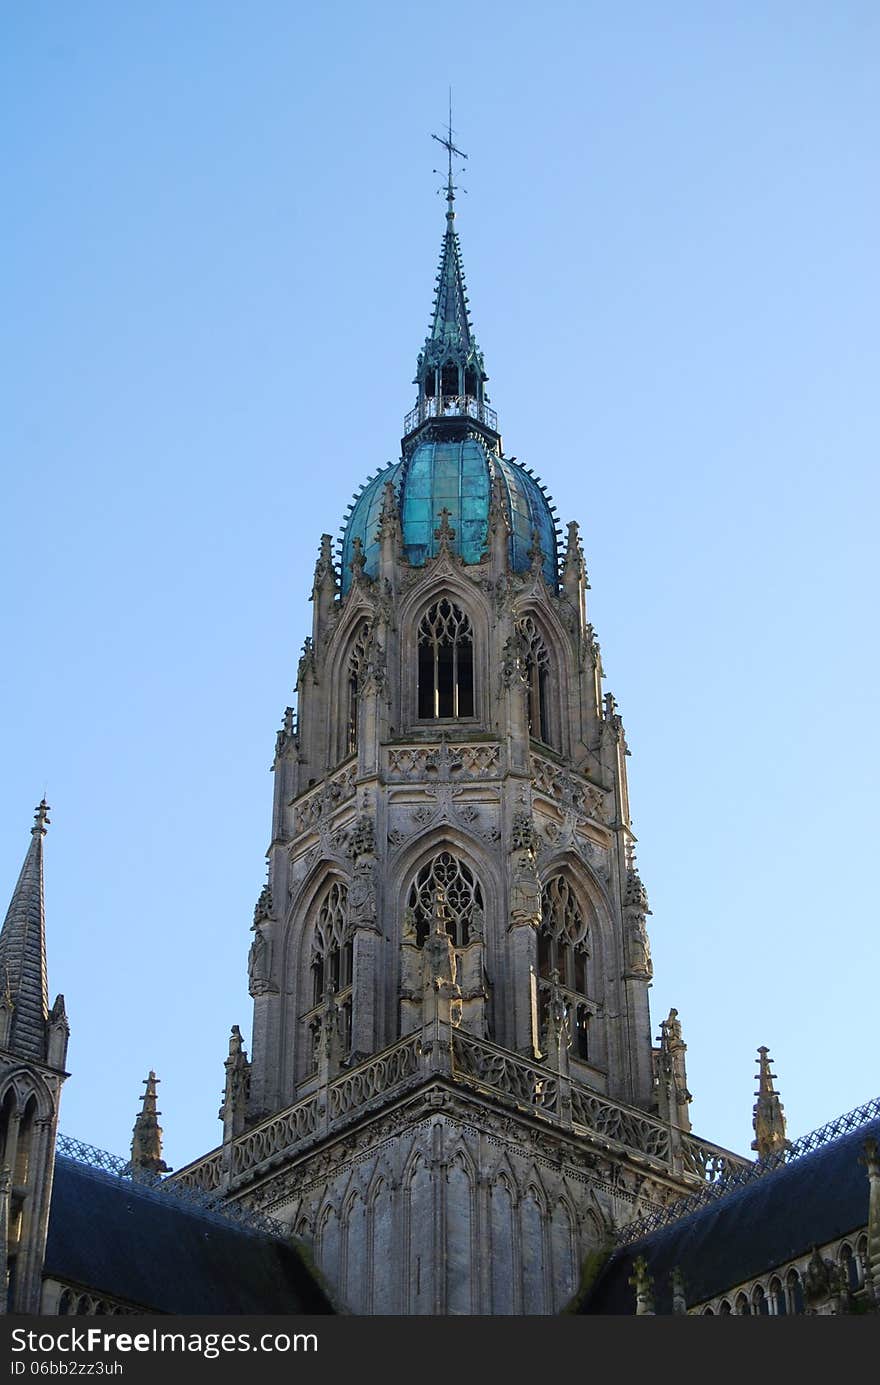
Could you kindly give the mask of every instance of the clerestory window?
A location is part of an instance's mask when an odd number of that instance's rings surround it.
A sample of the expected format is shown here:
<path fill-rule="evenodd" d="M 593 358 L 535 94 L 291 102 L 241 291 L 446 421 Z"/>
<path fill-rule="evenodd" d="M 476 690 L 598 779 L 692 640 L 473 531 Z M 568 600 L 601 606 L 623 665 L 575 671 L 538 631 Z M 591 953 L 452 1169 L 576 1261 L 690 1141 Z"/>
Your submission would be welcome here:
<path fill-rule="evenodd" d="M 590 1031 L 596 1006 L 588 997 L 588 968 L 590 959 L 588 927 L 573 889 L 566 876 L 557 876 L 548 882 L 542 893 L 542 921 L 538 936 L 539 1016 L 542 1036 L 546 1029 L 553 982 L 561 988 L 568 1003 L 572 1053 L 583 1061 L 595 1061 L 593 1038 Z"/>
<path fill-rule="evenodd" d="M 474 716 L 474 680 L 472 628 L 467 615 L 445 597 L 430 607 L 421 620 L 418 632 L 418 715 L 421 720 L 452 719 Z"/>

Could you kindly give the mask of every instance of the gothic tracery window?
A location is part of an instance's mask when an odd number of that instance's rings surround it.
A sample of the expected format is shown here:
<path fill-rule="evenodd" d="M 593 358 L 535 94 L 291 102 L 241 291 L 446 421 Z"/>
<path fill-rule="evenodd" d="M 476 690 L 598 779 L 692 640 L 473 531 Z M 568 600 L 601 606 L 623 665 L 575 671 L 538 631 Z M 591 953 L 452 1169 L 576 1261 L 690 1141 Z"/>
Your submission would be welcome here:
<path fill-rule="evenodd" d="M 542 1033 L 546 1027 L 554 975 L 569 1004 L 572 1049 L 575 1056 L 585 1061 L 595 1058 L 591 1051 L 590 1025 L 595 1006 L 587 997 L 588 967 L 590 958 L 588 924 L 572 886 L 565 876 L 559 875 L 550 880 L 542 892 L 542 921 L 538 936 L 538 958 L 540 1021 Z"/>
<path fill-rule="evenodd" d="M 550 713 L 550 662 L 546 645 L 534 621 L 529 615 L 517 623 L 517 629 L 523 653 L 528 703 L 528 727 L 530 737 L 550 745 L 554 744 Z"/>
<path fill-rule="evenodd" d="M 353 941 L 347 926 L 348 902 L 348 889 L 342 881 L 334 880 L 320 905 L 314 927 L 310 964 L 311 986 L 311 1010 L 307 1017 L 309 1028 L 317 1045 L 322 1023 L 322 1012 L 330 996 L 334 997 L 339 1012 L 340 1040 L 343 1053 L 347 1054 L 350 1047 L 351 1029 L 353 965 Z"/>
<path fill-rule="evenodd" d="M 358 631 L 351 649 L 346 671 L 345 698 L 346 718 L 344 755 L 352 754 L 357 750 L 358 738 L 358 712 L 359 696 L 366 665 L 366 659 L 369 631 L 367 623 L 363 622 Z"/>
<path fill-rule="evenodd" d="M 419 871 L 411 886 L 408 902 L 419 946 L 423 945 L 429 933 L 436 903 L 438 890 L 442 892 L 447 922 L 447 930 L 455 946 L 462 947 L 482 935 L 483 899 L 480 885 L 467 865 L 448 851 L 442 851 Z"/>
<path fill-rule="evenodd" d="M 472 717 L 474 712 L 473 636 L 470 621 L 466 614 L 446 597 L 432 605 L 422 618 L 418 631 L 418 717 L 424 720 L 432 719 Z"/>

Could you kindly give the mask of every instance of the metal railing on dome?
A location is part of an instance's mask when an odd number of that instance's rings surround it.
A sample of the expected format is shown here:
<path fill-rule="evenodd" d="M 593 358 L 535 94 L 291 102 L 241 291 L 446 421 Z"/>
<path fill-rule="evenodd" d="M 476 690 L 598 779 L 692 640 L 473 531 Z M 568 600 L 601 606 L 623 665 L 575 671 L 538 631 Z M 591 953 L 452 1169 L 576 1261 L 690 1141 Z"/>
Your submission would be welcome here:
<path fill-rule="evenodd" d="M 404 435 L 407 435 L 422 423 L 429 419 L 443 417 L 469 417 L 497 432 L 497 412 L 472 396 L 443 395 L 421 400 L 404 418 Z"/>
<path fill-rule="evenodd" d="M 823 1126 L 796 1139 L 787 1149 L 748 1164 L 706 1184 L 698 1190 L 621 1227 L 615 1240 L 619 1246 L 631 1244 L 661 1228 L 677 1222 L 708 1205 L 826 1146 L 842 1136 L 856 1131 L 880 1116 L 880 1096 L 865 1104 L 837 1117 Z"/>
<path fill-rule="evenodd" d="M 233 1224 L 248 1232 L 289 1240 L 291 1235 L 290 1228 L 274 1218 L 240 1202 L 222 1200 L 218 1195 L 200 1188 L 182 1184 L 171 1178 L 143 1171 L 134 1172 L 131 1163 L 112 1153 L 60 1133 L 56 1137 L 56 1154 L 93 1170 L 116 1177 L 136 1187 L 139 1191 L 166 1201 L 174 1202 L 205 1215 Z"/>

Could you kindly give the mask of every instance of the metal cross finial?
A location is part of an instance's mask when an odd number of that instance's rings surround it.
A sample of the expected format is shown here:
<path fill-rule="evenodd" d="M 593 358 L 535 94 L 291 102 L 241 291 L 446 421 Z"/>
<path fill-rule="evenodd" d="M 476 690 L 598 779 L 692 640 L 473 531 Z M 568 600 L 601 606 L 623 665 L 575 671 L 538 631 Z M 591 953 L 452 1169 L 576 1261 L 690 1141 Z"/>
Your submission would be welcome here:
<path fill-rule="evenodd" d="M 50 821 L 48 814 L 50 810 L 48 805 L 44 796 L 34 813 L 35 821 L 35 825 L 31 830 L 34 835 L 38 834 L 45 835 L 47 826 Z"/>
<path fill-rule="evenodd" d="M 449 98 L 449 113 L 447 134 L 445 138 L 432 133 L 432 137 L 447 150 L 448 162 L 446 196 L 448 206 L 447 217 L 450 221 L 454 218 L 453 204 L 455 196 L 455 185 L 453 181 L 453 175 L 452 160 L 454 155 L 466 160 L 468 155 L 456 147 L 453 141 L 452 112 L 452 91 L 450 87 Z"/>

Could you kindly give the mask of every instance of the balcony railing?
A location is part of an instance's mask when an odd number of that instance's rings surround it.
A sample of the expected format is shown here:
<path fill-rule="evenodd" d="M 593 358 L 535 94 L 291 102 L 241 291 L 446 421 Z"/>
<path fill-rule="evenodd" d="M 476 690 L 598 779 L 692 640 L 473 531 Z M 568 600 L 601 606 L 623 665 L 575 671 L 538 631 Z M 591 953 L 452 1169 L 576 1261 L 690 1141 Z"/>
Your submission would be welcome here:
<path fill-rule="evenodd" d="M 474 419 L 493 431 L 497 431 L 497 412 L 472 396 L 444 395 L 431 398 L 422 399 L 406 416 L 404 422 L 404 436 L 408 435 L 422 423 L 429 419 L 444 417 L 466 417 Z"/>

